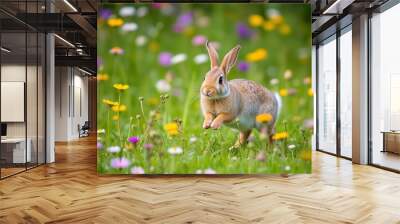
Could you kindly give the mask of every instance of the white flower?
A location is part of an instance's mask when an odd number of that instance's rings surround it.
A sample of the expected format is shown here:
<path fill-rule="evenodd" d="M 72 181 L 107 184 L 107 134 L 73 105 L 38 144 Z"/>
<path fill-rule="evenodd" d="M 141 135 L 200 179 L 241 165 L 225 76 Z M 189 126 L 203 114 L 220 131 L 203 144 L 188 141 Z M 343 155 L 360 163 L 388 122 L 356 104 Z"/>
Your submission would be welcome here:
<path fill-rule="evenodd" d="M 147 38 L 145 36 L 141 35 L 136 38 L 136 43 L 138 46 L 142 46 L 147 43 Z"/>
<path fill-rule="evenodd" d="M 279 16 L 280 14 L 280 13 L 277 9 L 271 8 L 269 8 L 266 12 L 267 16 L 271 18 L 274 17 Z"/>
<path fill-rule="evenodd" d="M 157 81 L 156 86 L 157 90 L 161 93 L 169 92 L 171 90 L 171 86 L 170 85 L 166 80 L 162 79 L 162 80 Z"/>
<path fill-rule="evenodd" d="M 135 8 L 133 7 L 124 7 L 120 9 L 119 14 L 123 17 L 133 16 L 135 13 Z"/>
<path fill-rule="evenodd" d="M 136 31 L 138 29 L 138 25 L 135 23 L 127 23 L 123 25 L 121 29 L 126 32 Z"/>
<path fill-rule="evenodd" d="M 112 147 L 108 147 L 107 150 L 107 151 L 111 153 L 115 153 L 120 152 L 121 148 L 118 146 L 110 146 Z"/>
<path fill-rule="evenodd" d="M 205 54 L 198 54 L 200 55 L 196 55 L 194 58 L 194 62 L 197 64 L 201 64 L 207 62 L 208 58 L 209 57 Z"/>
<path fill-rule="evenodd" d="M 143 7 L 138 8 L 137 12 L 137 16 L 139 17 L 143 17 L 147 14 L 148 10 L 147 8 L 143 6 Z"/>
<path fill-rule="evenodd" d="M 238 158 L 235 156 L 231 158 L 231 160 L 236 161 Z"/>
<path fill-rule="evenodd" d="M 171 147 L 167 149 L 168 153 L 170 153 L 172 155 L 182 154 L 183 153 L 183 149 L 180 147 Z"/>
<path fill-rule="evenodd" d="M 193 143 L 197 141 L 197 138 L 194 136 L 192 136 L 189 140 L 190 143 Z"/>
<path fill-rule="evenodd" d="M 279 80 L 275 78 L 273 79 L 271 79 L 270 82 L 271 85 L 275 85 L 279 83 Z"/>
<path fill-rule="evenodd" d="M 186 54 L 180 53 L 182 54 L 178 54 L 172 57 L 171 62 L 173 64 L 177 64 L 182 62 L 186 60 L 187 58 Z"/>
<path fill-rule="evenodd" d="M 209 168 L 205 170 L 204 169 L 204 174 L 216 174 L 216 171 L 212 170 L 214 169 Z"/>
<path fill-rule="evenodd" d="M 288 71 L 287 69 L 284 73 L 284 78 L 286 79 L 290 79 L 292 76 L 292 71 L 288 69 Z"/>
<path fill-rule="evenodd" d="M 294 149 L 296 146 L 293 144 L 289 145 L 288 144 L 288 149 Z"/>
<path fill-rule="evenodd" d="M 290 171 L 291 169 L 292 168 L 288 165 L 287 165 L 284 167 L 285 171 Z"/>
<path fill-rule="evenodd" d="M 196 170 L 195 173 L 198 174 L 202 174 L 204 172 L 201 170 Z"/>
<path fill-rule="evenodd" d="M 144 174 L 145 172 L 143 168 L 141 167 L 136 167 L 136 166 L 131 169 L 131 174 Z"/>
<path fill-rule="evenodd" d="M 97 133 L 100 134 L 104 134 L 105 133 L 105 129 L 98 129 Z"/>

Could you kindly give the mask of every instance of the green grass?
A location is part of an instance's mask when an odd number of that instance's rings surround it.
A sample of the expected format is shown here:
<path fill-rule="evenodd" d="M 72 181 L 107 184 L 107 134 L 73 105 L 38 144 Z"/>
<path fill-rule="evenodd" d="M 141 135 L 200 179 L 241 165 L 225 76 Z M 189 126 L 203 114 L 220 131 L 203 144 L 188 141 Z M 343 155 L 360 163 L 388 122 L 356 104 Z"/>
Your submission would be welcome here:
<path fill-rule="evenodd" d="M 105 129 L 105 134 L 99 134 L 99 141 L 103 146 L 98 152 L 98 172 L 104 174 L 129 174 L 132 167 L 142 167 L 146 173 L 161 174 L 193 174 L 200 170 L 213 169 L 219 174 L 230 174 L 307 173 L 311 172 L 311 130 L 304 127 L 304 121 L 313 118 L 312 97 L 307 94 L 311 84 L 305 84 L 303 79 L 311 77 L 311 64 L 310 8 L 305 5 L 275 4 L 247 4 L 240 6 L 232 4 L 187 4 L 173 5 L 176 9 L 172 15 L 164 15 L 157 9 L 148 4 L 105 4 L 103 8 L 112 9 L 114 17 L 118 18 L 119 9 L 124 6 L 145 7 L 149 9 L 148 14 L 143 17 L 134 16 L 123 18 L 124 22 L 135 22 L 138 26 L 138 30 L 129 33 L 121 32 L 121 27 L 109 27 L 106 20 L 99 19 L 98 52 L 103 64 L 99 69 L 99 73 L 108 75 L 109 79 L 98 83 L 98 129 Z M 262 84 L 272 91 L 289 90 L 290 94 L 282 97 L 283 107 L 276 126 L 277 132 L 288 132 L 289 138 L 267 144 L 268 140 L 255 131 L 249 144 L 238 149 L 230 149 L 237 139 L 238 132 L 225 126 L 218 130 L 202 130 L 203 118 L 201 114 L 199 98 L 199 89 L 205 74 L 209 68 L 209 62 L 197 65 L 193 60 L 194 56 L 206 53 L 205 46 L 192 46 L 192 36 L 198 34 L 205 35 L 208 39 L 220 43 L 220 59 L 230 48 L 240 43 L 242 47 L 238 61 L 244 61 L 246 54 L 260 48 L 267 48 L 268 56 L 265 60 L 250 63 L 250 68 L 246 73 L 234 68 L 228 76 L 229 79 L 240 78 L 250 79 Z M 267 31 L 260 27 L 252 28 L 256 34 L 252 40 L 242 40 L 236 35 L 235 28 L 237 21 L 248 25 L 248 17 L 253 14 L 261 15 L 266 18 L 265 11 L 272 8 L 277 9 L 290 29 L 290 34 L 282 34 L 278 24 L 273 31 Z M 158 64 L 158 54 L 165 51 L 175 54 L 182 53 L 187 54 L 187 61 L 166 68 Z M 187 28 L 191 32 L 175 33 L 171 28 L 180 14 L 188 11 L 193 11 L 195 22 Z M 101 102 L 104 98 L 119 102 L 127 106 L 127 110 L 120 113 L 118 121 L 110 118 L 118 114 Z M 156 86 L 157 80 L 164 79 L 167 72 L 173 73 L 174 77 L 170 83 L 172 90 L 167 93 L 159 93 Z M 131 162 L 128 168 L 116 169 L 110 166 L 110 159 L 126 156 Z M 175 121 L 180 124 L 180 134 L 172 137 L 167 135 L 163 125 Z M 183 147 L 183 153 L 178 155 L 168 154 L 167 149 L 173 146 Z M 120 93 L 112 87 L 116 83 L 129 84 L 129 89 Z M 200 17 L 206 17 L 210 20 L 208 27 L 201 27 L 195 24 Z M 117 46 L 125 50 L 123 55 L 111 55 L 108 50 Z M 144 35 L 148 42 L 141 47 L 135 43 L 136 37 Z M 118 153 L 111 153 L 106 150 L 111 146 L 119 146 L 125 149 Z M 135 146 L 126 140 L 130 136 L 137 136 L 141 139 Z M 155 147 L 149 151 L 143 148 L 144 143 L 152 143 Z M 291 70 L 293 76 L 286 80 L 283 75 L 286 70 Z M 264 160 L 255 159 L 261 151 L 266 155 Z M 275 85 L 270 84 L 270 79 L 276 79 L 280 82 Z M 159 98 L 165 94 L 169 96 L 164 102 Z M 197 141 L 190 143 L 190 137 L 195 137 Z M 149 30 L 158 30 L 150 35 Z M 287 145 L 296 145 L 292 150 Z M 139 97 L 143 97 L 142 108 Z"/>

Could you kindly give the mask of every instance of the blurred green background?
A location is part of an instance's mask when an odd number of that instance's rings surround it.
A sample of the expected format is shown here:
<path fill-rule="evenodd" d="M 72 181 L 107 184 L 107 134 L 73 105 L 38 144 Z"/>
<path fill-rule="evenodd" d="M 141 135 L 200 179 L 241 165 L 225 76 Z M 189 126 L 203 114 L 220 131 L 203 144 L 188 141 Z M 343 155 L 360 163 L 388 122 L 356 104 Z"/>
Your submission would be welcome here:
<path fill-rule="evenodd" d="M 176 173 L 183 174 L 206 173 L 311 173 L 311 142 L 313 110 L 313 94 L 311 90 L 311 14 L 309 4 L 186 4 L 153 3 L 155 4 L 103 4 L 99 10 L 98 29 L 98 125 L 98 173 Z M 283 105 L 277 124 L 277 132 L 286 132 L 289 136 L 268 146 L 266 138 L 255 131 L 249 144 L 238 149 L 229 149 L 237 139 L 238 131 L 225 127 L 219 130 L 202 130 L 203 118 L 201 114 L 199 98 L 200 87 L 206 73 L 210 67 L 204 41 L 209 40 L 217 46 L 220 58 L 229 50 L 239 43 L 242 47 L 238 59 L 238 65 L 228 74 L 228 79 L 241 78 L 254 80 L 272 91 L 278 92 L 282 97 Z M 123 111 L 117 112 L 103 102 L 104 98 L 124 105 Z M 170 136 L 164 126 L 169 123 L 178 123 L 179 134 Z M 119 91 L 112 86 L 117 83 L 129 85 L 128 89 Z M 182 148 L 182 153 L 174 154 L 167 150 L 173 147 Z M 111 152 L 114 145 L 121 149 L 117 152 Z M 126 139 L 133 136 L 138 138 L 133 142 Z M 168 99 L 160 99 L 168 94 Z"/>

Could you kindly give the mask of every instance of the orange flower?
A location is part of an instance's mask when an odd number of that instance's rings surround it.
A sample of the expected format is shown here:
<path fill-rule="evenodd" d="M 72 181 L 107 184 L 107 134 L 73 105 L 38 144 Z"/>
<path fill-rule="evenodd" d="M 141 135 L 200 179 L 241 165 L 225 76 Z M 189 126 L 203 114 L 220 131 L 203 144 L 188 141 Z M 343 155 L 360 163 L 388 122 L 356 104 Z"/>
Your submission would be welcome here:
<path fill-rule="evenodd" d="M 267 50 L 263 48 L 259 48 L 253 52 L 247 54 L 246 56 L 246 60 L 250 62 L 255 62 L 263 60 L 267 58 L 268 54 Z"/>
<path fill-rule="evenodd" d="M 179 127 L 177 123 L 173 122 L 172 123 L 168 123 L 164 125 L 164 128 L 167 133 L 171 136 L 174 136 L 179 134 Z"/>
<path fill-rule="evenodd" d="M 97 80 L 100 81 L 105 81 L 109 79 L 109 76 L 107 74 L 103 73 L 99 73 L 97 76 Z"/>
<path fill-rule="evenodd" d="M 262 113 L 264 114 L 260 114 L 256 116 L 256 121 L 260 123 L 266 123 L 272 120 L 273 118 L 273 116 L 271 114 L 267 113 Z"/>
<path fill-rule="evenodd" d="M 250 25 L 250 26 L 257 27 L 262 25 L 263 21 L 264 20 L 262 16 L 254 14 L 249 17 L 248 21 Z"/>
<path fill-rule="evenodd" d="M 119 27 L 123 25 L 124 21 L 122 19 L 118 18 L 109 18 L 107 22 L 110 27 Z"/>
<path fill-rule="evenodd" d="M 263 26 L 264 30 L 269 31 L 271 31 L 275 29 L 275 24 L 271 21 L 267 21 L 265 22 L 264 22 Z"/>

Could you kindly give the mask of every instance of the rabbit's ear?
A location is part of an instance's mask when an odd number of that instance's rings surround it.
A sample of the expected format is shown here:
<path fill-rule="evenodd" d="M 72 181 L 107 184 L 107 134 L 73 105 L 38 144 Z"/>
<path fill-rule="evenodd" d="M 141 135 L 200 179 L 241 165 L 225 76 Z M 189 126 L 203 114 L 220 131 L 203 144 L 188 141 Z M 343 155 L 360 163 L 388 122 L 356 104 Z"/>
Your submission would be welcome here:
<path fill-rule="evenodd" d="M 206 43 L 206 45 L 210 59 L 211 65 L 211 69 L 218 66 L 218 54 L 216 50 L 208 40 Z"/>
<path fill-rule="evenodd" d="M 224 72 L 224 74 L 227 74 L 235 64 L 237 59 L 238 54 L 241 47 L 239 46 L 241 45 L 238 45 L 232 49 L 227 53 L 223 59 L 220 67 Z"/>

